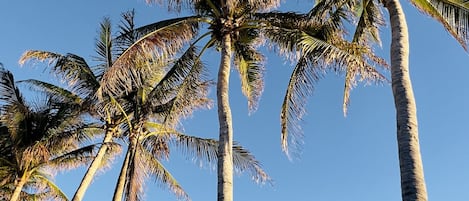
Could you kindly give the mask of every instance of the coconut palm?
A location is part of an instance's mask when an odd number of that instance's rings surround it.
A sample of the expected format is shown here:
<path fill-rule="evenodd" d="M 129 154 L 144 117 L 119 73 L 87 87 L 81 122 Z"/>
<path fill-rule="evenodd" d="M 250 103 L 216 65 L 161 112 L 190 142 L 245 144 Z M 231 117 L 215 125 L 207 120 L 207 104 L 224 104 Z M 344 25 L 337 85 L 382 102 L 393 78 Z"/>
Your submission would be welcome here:
<path fill-rule="evenodd" d="M 185 5 L 193 10 L 196 15 L 168 20 L 148 25 L 136 30 L 144 36 L 127 50 L 128 55 L 145 53 L 145 46 L 153 45 L 157 47 L 159 54 L 168 55 L 174 54 L 174 50 L 193 38 L 190 48 L 206 37 L 210 37 L 202 49 L 201 54 L 209 47 L 214 47 L 221 52 L 221 59 L 218 73 L 217 92 L 218 113 L 220 127 L 218 169 L 218 200 L 232 200 L 232 152 L 231 148 L 233 139 L 231 113 L 228 99 L 229 75 L 232 62 L 239 73 L 243 92 L 248 99 L 249 111 L 255 110 L 263 88 L 263 55 L 255 49 L 262 43 L 264 35 L 280 47 L 282 51 L 303 51 L 298 48 L 300 41 L 307 42 L 312 42 L 326 54 L 332 53 L 329 60 L 325 59 L 321 61 L 344 63 L 339 57 L 344 56 L 351 62 L 362 62 L 371 57 L 367 57 L 368 49 L 359 48 L 357 44 L 350 44 L 343 40 L 339 40 L 343 43 L 331 44 L 329 38 L 326 42 L 323 37 L 331 37 L 342 36 L 338 34 L 325 34 L 328 30 L 322 23 L 309 21 L 307 16 L 293 13 L 264 12 L 278 5 L 279 1 L 272 0 L 256 1 L 221 1 L 205 0 L 201 1 L 168 1 L 169 8 L 179 10 Z M 131 56 L 126 56 L 120 61 L 121 65 L 115 65 L 115 72 L 104 78 L 101 92 L 110 93 L 121 90 L 130 90 L 133 82 L 130 66 L 126 64 Z M 372 77 L 383 78 L 369 65 L 361 65 L 347 74 L 352 78 L 361 73 L 367 73 L 365 77 Z M 199 24 L 208 24 L 208 29 L 206 33 L 198 35 Z M 318 49 L 311 48 L 311 50 L 303 50 L 311 53 Z M 333 28 L 335 20 L 329 26 Z M 351 78 L 349 83 L 355 83 Z M 304 67 L 304 60 L 300 66 Z M 303 56 L 303 60 L 309 58 Z"/>
<path fill-rule="evenodd" d="M 379 36 L 379 28 L 384 22 L 381 12 L 381 8 L 385 8 L 389 13 L 392 34 L 390 51 L 391 55 L 391 61 L 390 63 L 392 87 L 396 111 L 397 127 L 397 135 L 401 176 L 401 185 L 402 199 L 406 201 L 411 200 L 427 200 L 427 195 L 424 178 L 423 169 L 419 145 L 417 116 L 414 96 L 409 74 L 409 68 L 408 64 L 409 50 L 407 26 L 404 13 L 399 0 L 385 0 L 381 1 L 365 0 L 354 1 L 344 0 L 325 0 L 323 1 L 318 1 L 313 10 L 321 11 L 326 13 L 337 9 L 342 9 L 352 11 L 357 15 L 352 17 L 356 20 L 356 27 L 353 37 L 353 41 L 361 45 L 368 46 L 369 42 L 375 42 L 380 43 Z M 469 7 L 464 1 L 453 1 L 431 0 L 421 1 L 411 0 L 411 3 L 424 13 L 432 17 L 442 24 L 451 35 L 466 49 L 469 37 L 468 33 Z M 325 17 L 322 15 L 310 15 L 314 19 Z"/>
<path fill-rule="evenodd" d="M 252 20 L 251 13 L 269 9 L 279 4 L 278 0 L 272 1 L 244 1 L 240 2 L 230 1 L 168 1 L 171 8 L 180 9 L 183 5 L 187 5 L 194 10 L 196 15 L 163 21 L 142 27 L 138 31 L 143 37 L 128 50 L 128 55 L 137 54 L 144 51 L 146 45 L 154 45 L 158 47 L 158 53 L 165 55 L 174 54 L 174 50 L 194 39 L 195 41 L 191 47 L 205 37 L 211 37 L 201 50 L 202 54 L 208 47 L 214 47 L 221 51 L 221 58 L 217 86 L 217 96 L 220 131 L 218 157 L 218 200 L 232 200 L 233 158 L 232 151 L 233 143 L 231 114 L 228 95 L 229 75 L 233 54 L 236 66 L 241 77 L 243 93 L 248 97 L 249 109 L 254 111 L 263 88 L 262 74 L 263 70 L 263 56 L 254 49 L 260 40 L 257 40 L 259 24 Z M 128 75 L 129 67 L 125 64 L 130 56 L 126 56 L 120 61 L 121 65 L 116 65 L 115 73 L 103 79 L 102 93 L 111 93 L 116 90 L 116 85 L 125 89 L 129 89 L 133 80 Z M 200 23 L 208 24 L 208 32 L 196 39 Z M 266 181 L 267 177 L 259 179 L 262 182 Z M 200 59 L 200 55 L 195 58 Z"/>
<path fill-rule="evenodd" d="M 66 76 L 65 80 L 69 81 L 74 91 L 82 91 L 87 88 L 84 99 L 92 103 L 87 105 L 99 105 L 98 110 L 110 111 L 97 117 L 107 124 L 103 127 L 109 131 L 111 127 L 123 131 L 125 139 L 131 141 L 126 156 L 134 155 L 132 159 L 125 157 L 123 169 L 129 167 L 129 171 L 135 171 L 136 165 L 145 165 L 145 172 L 128 173 L 124 170 L 116 191 L 115 199 L 121 199 L 123 194 L 129 199 L 136 199 L 136 193 L 141 189 L 138 182 L 143 180 L 148 176 L 155 176 L 156 180 L 168 185 L 170 190 L 180 197 L 189 198 L 169 173 L 160 163 L 161 153 L 165 153 L 169 142 L 181 148 L 186 154 L 192 154 L 201 160 L 214 161 L 213 147 L 217 147 L 217 141 L 184 135 L 174 130 L 157 132 L 154 126 L 150 128 L 141 125 L 147 125 L 149 116 L 152 120 L 164 122 L 164 130 L 171 129 L 179 124 L 179 118 L 189 115 L 196 106 L 206 105 L 209 99 L 203 98 L 206 86 L 209 82 L 196 80 L 204 77 L 200 61 L 194 65 L 196 47 L 192 48 L 183 55 L 177 61 L 169 63 L 174 65 L 167 73 L 164 65 L 155 67 L 151 72 L 146 69 L 131 72 L 131 77 L 137 81 L 132 87 L 133 91 L 113 96 L 102 96 L 100 102 L 93 102 L 93 92 L 95 84 L 84 85 L 91 79 L 91 84 L 113 72 L 106 69 L 111 65 L 116 65 L 112 62 L 115 58 L 118 65 L 122 56 L 128 55 L 127 46 L 131 45 L 140 36 L 134 30 L 133 20 L 134 12 L 123 13 L 123 23 L 120 28 L 120 37 L 110 40 L 110 24 L 107 19 L 101 26 L 102 30 L 97 45 L 100 61 L 105 61 L 104 66 L 100 64 L 96 75 L 81 57 L 71 54 L 63 55 L 42 51 L 29 51 L 25 53 L 21 61 L 32 59 L 56 61 L 52 71 Z M 239 171 L 251 171 L 253 178 L 268 177 L 251 154 L 239 145 L 233 147 L 237 155 L 236 162 Z M 129 65 L 145 66 L 167 64 L 167 57 L 150 54 L 141 55 L 133 54 L 134 58 Z M 52 87 L 40 83 L 41 88 L 49 91 L 58 91 L 58 87 Z M 103 146 L 102 146 L 91 166 L 97 162 Z M 76 192 L 74 199 L 79 200 L 83 197 Z M 77 90 L 75 84 L 83 86 Z M 111 51 L 111 45 L 115 47 L 115 51 Z M 139 155 L 135 155 L 134 151 L 139 151 Z M 92 115 L 98 113 L 91 110 Z M 86 175 L 90 175 L 90 167 Z M 82 181 L 79 189 L 84 185 Z M 34 81 L 34 84 L 43 82 Z M 159 78 L 158 82 L 153 78 Z"/>
<path fill-rule="evenodd" d="M 0 85 L 1 100 L 0 125 L 0 141 L 1 145 L 0 154 L 0 190 L 1 197 L 8 197 L 11 201 L 24 200 L 45 200 L 49 199 L 60 200 L 68 200 L 64 193 L 52 182 L 52 177 L 55 172 L 76 167 L 92 160 L 94 145 L 81 146 L 92 136 L 91 128 L 81 118 L 81 112 L 75 103 L 66 97 L 52 96 L 47 96 L 43 103 L 34 104 L 26 102 L 15 83 L 13 76 L 10 72 L 2 67 L 0 71 L 1 80 Z"/>
<path fill-rule="evenodd" d="M 120 126 L 126 119 L 119 110 L 113 110 L 113 107 L 105 106 L 111 102 L 108 100 L 100 102 L 96 99 L 95 94 L 100 85 L 99 81 L 106 70 L 112 63 L 113 59 L 111 37 L 111 21 L 106 17 L 100 25 L 100 34 L 96 41 L 96 51 L 98 55 L 96 59 L 100 63 L 94 67 L 90 67 L 86 61 L 80 56 L 73 54 L 68 54 L 64 55 L 52 52 L 37 50 L 26 51 L 21 58 L 19 63 L 23 65 L 26 62 L 32 60 L 44 61 L 48 60 L 51 68 L 51 73 L 61 75 L 71 88 L 70 90 L 37 80 L 26 80 L 26 82 L 38 89 L 46 92 L 50 94 L 67 94 L 85 111 L 102 123 L 101 127 L 104 132 L 104 137 L 100 147 L 93 161 L 88 168 L 72 200 L 77 201 L 82 200 L 85 193 L 97 171 L 105 164 L 106 159 L 111 157 L 113 152 L 120 150 L 119 145 L 114 142 L 113 137 L 119 136 Z"/>
<path fill-rule="evenodd" d="M 147 177 L 154 177 L 160 181 L 164 181 L 173 192 L 181 198 L 188 199 L 187 195 L 175 180 L 161 164 L 160 160 L 168 158 L 170 149 L 169 144 L 173 144 L 189 153 L 194 154 L 199 160 L 212 161 L 216 158 L 217 142 L 213 140 L 200 138 L 183 134 L 174 129 L 179 123 L 179 119 L 189 115 L 195 109 L 208 106 L 210 102 L 206 97 L 210 81 L 205 81 L 205 67 L 198 58 L 199 54 L 196 47 L 192 46 L 175 60 L 168 63 L 171 65 L 168 72 L 167 57 L 159 55 L 159 57 L 142 56 L 137 53 L 131 63 L 126 63 L 133 65 L 136 70 L 132 70 L 131 74 L 134 80 L 131 89 L 122 94 L 113 93 L 127 102 L 121 102 L 123 111 L 127 111 L 129 125 L 126 133 L 129 144 L 113 199 L 140 200 L 142 185 Z M 233 147 L 236 157 L 235 166 L 242 171 L 249 170 L 254 178 L 268 178 L 258 163 L 249 152 L 237 144 Z M 124 55 L 128 50 L 125 46 L 134 44 L 139 38 L 138 32 L 132 31 L 123 31 L 121 36 L 117 38 L 119 44 L 123 44 Z"/>

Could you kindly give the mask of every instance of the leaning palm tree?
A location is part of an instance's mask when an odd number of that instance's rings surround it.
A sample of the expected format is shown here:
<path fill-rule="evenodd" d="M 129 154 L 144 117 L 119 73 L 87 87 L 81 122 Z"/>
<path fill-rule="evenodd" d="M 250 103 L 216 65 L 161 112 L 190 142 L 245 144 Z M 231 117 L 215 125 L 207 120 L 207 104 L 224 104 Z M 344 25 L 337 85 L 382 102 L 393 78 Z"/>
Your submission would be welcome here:
<path fill-rule="evenodd" d="M 12 73 L 1 67 L 0 72 L 1 81 L 0 86 L 1 101 L 0 124 L 0 172 L 0 180 L 1 196 L 13 201 L 22 200 L 45 200 L 49 199 L 60 200 L 68 200 L 63 192 L 52 182 L 52 174 L 60 170 L 73 168 L 84 164 L 92 159 L 93 152 L 95 145 L 82 146 L 91 136 L 91 132 L 87 129 L 88 125 L 81 119 L 81 112 L 75 103 L 65 99 L 67 97 L 47 96 L 43 104 L 35 104 L 27 103 L 16 85 Z"/>

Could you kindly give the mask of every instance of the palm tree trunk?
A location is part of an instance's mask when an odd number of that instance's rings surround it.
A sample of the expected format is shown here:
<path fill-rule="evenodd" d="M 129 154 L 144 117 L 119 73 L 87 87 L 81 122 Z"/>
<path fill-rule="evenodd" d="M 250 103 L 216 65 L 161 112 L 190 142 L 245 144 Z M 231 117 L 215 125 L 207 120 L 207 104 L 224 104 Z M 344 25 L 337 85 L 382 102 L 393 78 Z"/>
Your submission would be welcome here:
<path fill-rule="evenodd" d="M 401 180 L 401 191 L 403 201 L 427 201 L 427 196 L 422 163 L 419 145 L 417 116 L 415 99 L 413 93 L 412 85 L 410 80 L 408 63 L 409 55 L 409 47 L 407 26 L 404 13 L 400 4 L 399 0 L 385 0 L 385 5 L 389 13 L 392 33 L 391 52 L 391 66 L 392 88 L 395 103 L 397 123 L 397 137 L 399 153 L 399 157 Z"/>
<path fill-rule="evenodd" d="M 228 31 L 228 33 L 223 34 L 221 58 L 218 76 L 217 89 L 217 101 L 218 107 L 219 127 L 218 167 L 218 201 L 233 201 L 233 158 L 232 154 L 233 134 L 231 111 L 229 101 L 229 82 L 231 55 L 231 37 Z"/>
<path fill-rule="evenodd" d="M 121 169 L 116 186 L 113 198 L 113 201 L 121 201 L 123 197 L 125 185 L 126 181 L 127 173 L 128 168 L 132 152 L 132 146 L 130 145 L 126 153 L 126 156 L 123 162 Z"/>
<path fill-rule="evenodd" d="M 20 199 L 20 195 L 25 184 L 28 179 L 28 177 L 27 172 L 24 172 L 22 176 L 19 180 L 15 186 L 15 189 L 11 197 L 10 196 L 10 201 L 19 201 Z"/>
<path fill-rule="evenodd" d="M 96 156 L 85 174 L 72 200 L 73 201 L 80 201 L 82 200 L 87 189 L 91 183 L 92 180 L 95 174 L 101 165 L 104 157 L 108 149 L 108 145 L 112 140 L 113 134 L 113 130 L 107 130 L 103 143 L 98 152 Z"/>

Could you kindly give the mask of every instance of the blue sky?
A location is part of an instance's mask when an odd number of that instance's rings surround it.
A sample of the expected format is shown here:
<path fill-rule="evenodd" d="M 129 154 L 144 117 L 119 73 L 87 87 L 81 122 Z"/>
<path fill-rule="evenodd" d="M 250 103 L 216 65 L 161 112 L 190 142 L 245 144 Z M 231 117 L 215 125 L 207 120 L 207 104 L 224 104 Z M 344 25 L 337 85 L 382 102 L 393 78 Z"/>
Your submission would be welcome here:
<path fill-rule="evenodd" d="M 372 201 L 394 201 L 400 199 L 400 189 L 395 128 L 395 111 L 390 86 L 359 86 L 352 91 L 351 103 L 347 117 L 342 116 L 341 104 L 343 87 L 343 77 L 331 74 L 327 76 L 317 85 L 315 93 L 306 105 L 308 113 L 302 125 L 305 136 L 301 158 L 292 162 L 281 152 L 279 113 L 286 85 L 292 68 L 290 64 L 269 53 L 267 57 L 266 87 L 258 109 L 254 114 L 248 115 L 246 99 L 241 95 L 237 74 L 232 73 L 231 94 L 235 139 L 252 152 L 274 180 L 274 185 L 255 185 L 246 174 L 235 175 L 234 198 L 239 201 L 265 200 L 278 201 L 288 200 L 303 201 L 340 201 L 349 200 Z M 410 68 L 418 110 L 421 148 L 429 198 L 434 200 L 469 201 L 469 115 L 469 95 L 467 74 L 469 76 L 469 56 L 441 26 L 409 5 L 408 1 L 402 1 L 407 16 L 410 34 Z M 42 71 L 42 65 L 19 67 L 18 59 L 25 50 L 34 49 L 81 55 L 90 61 L 94 53 L 94 43 L 99 23 L 105 15 L 110 17 L 114 24 L 118 23 L 120 13 L 135 8 L 137 26 L 176 16 L 155 5 L 149 6 L 142 0 L 113 1 L 109 0 L 57 1 L 43 0 L 39 1 L 0 1 L 0 62 L 14 73 L 17 79 L 36 78 L 50 81 L 55 79 Z M 194 201 L 216 200 L 216 170 L 207 166 L 201 167 L 175 150 L 166 166 L 179 181 Z M 185 133 L 211 138 L 218 138 L 218 128 L 216 110 L 196 112 L 193 117 L 184 122 Z M 85 196 L 85 200 L 111 200 L 121 160 L 117 159 L 112 168 L 99 174 Z M 56 182 L 71 198 L 84 172 L 84 168 L 58 174 Z M 174 195 L 150 183 L 145 189 L 147 200 L 175 200 Z M 312 6 L 311 1 L 297 0 L 282 4 L 282 10 L 305 10 Z M 389 58 L 389 28 L 382 29 L 383 47 L 376 50 L 384 58 Z M 211 51 L 204 59 L 210 66 L 211 77 L 216 76 L 218 53 Z"/>

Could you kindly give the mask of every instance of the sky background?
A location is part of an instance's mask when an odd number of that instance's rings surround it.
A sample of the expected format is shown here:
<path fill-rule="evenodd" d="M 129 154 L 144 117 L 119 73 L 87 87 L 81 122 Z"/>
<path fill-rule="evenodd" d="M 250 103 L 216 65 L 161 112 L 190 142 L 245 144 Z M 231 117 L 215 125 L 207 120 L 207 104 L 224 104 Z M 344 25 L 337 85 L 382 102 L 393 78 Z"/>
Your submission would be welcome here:
<path fill-rule="evenodd" d="M 273 201 L 293 200 L 298 201 L 344 201 L 348 200 L 373 201 L 391 201 L 400 200 L 400 185 L 395 126 L 395 112 L 390 85 L 372 86 L 359 85 L 352 91 L 351 103 L 347 117 L 342 115 L 343 76 L 330 74 L 316 85 L 316 90 L 306 106 L 308 113 L 302 125 L 305 136 L 301 158 L 290 162 L 280 148 L 280 107 L 292 66 L 274 54 L 268 52 L 265 90 L 257 111 L 248 116 L 246 99 L 242 96 L 237 74 L 233 72 L 231 77 L 230 98 L 233 113 L 234 139 L 252 152 L 274 180 L 274 185 L 258 185 L 252 182 L 247 174 L 234 175 L 234 199 L 240 201 L 268 200 Z M 407 17 L 410 35 L 410 67 L 418 111 L 421 149 L 429 198 L 436 201 L 469 201 L 469 91 L 468 87 L 469 56 L 441 26 L 415 9 L 406 1 L 402 1 Z M 69 53 L 80 55 L 92 63 L 94 52 L 94 40 L 97 35 L 99 22 L 106 16 L 116 25 L 122 12 L 135 8 L 137 26 L 143 25 L 176 16 L 157 5 L 148 5 L 142 0 L 89 0 L 75 1 L 29 0 L 25 1 L 0 1 L 0 62 L 15 74 L 16 79 L 38 78 L 48 81 L 56 79 L 43 71 L 43 65 L 19 67 L 18 60 L 24 51 L 31 49 L 45 50 L 64 54 Z M 201 167 L 175 149 L 169 161 L 164 163 L 194 201 L 205 201 L 216 200 L 216 170 L 207 166 Z M 117 175 L 121 164 L 121 158 L 117 158 L 110 169 L 99 174 L 85 196 L 86 201 L 111 200 Z M 184 131 L 188 134 L 211 138 L 218 138 L 218 122 L 215 109 L 196 112 L 193 117 L 184 122 Z M 56 182 L 71 199 L 80 181 L 85 168 L 57 174 Z M 150 180 L 145 190 L 147 200 L 171 201 L 177 199 L 172 194 L 156 185 Z M 308 0 L 290 0 L 283 3 L 280 10 L 306 11 L 314 4 Z M 209 66 L 211 75 L 215 79 L 218 66 L 218 52 L 210 51 L 204 59 Z M 389 56 L 389 28 L 382 28 L 383 48 L 377 47 L 377 53 L 388 60 Z M 215 93 L 214 87 L 211 91 L 212 98 Z"/>

